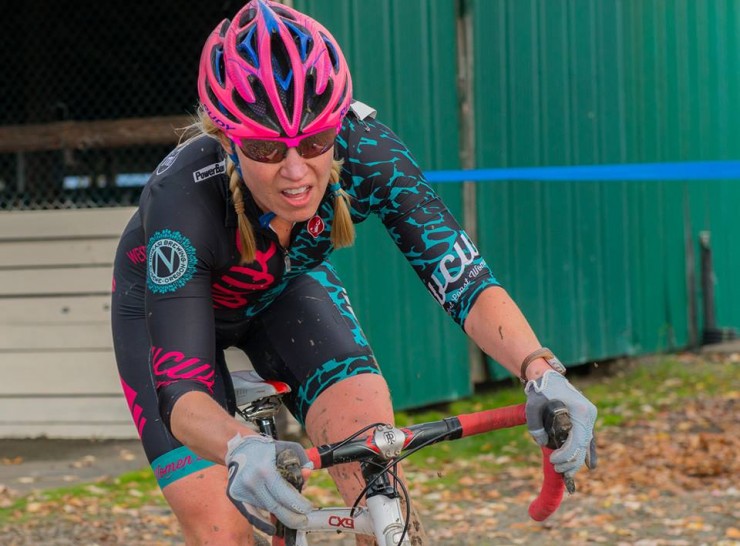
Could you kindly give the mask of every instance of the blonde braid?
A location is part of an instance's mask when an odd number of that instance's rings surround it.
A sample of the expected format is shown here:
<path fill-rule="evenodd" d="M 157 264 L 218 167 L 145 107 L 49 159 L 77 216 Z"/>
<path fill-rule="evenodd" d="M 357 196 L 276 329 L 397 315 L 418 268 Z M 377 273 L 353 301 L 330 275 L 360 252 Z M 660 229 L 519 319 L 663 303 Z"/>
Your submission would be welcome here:
<path fill-rule="evenodd" d="M 245 263 L 254 262 L 256 255 L 256 242 L 253 228 L 245 213 L 245 209 L 241 178 L 235 164 L 231 159 L 227 157 L 226 162 L 226 171 L 229 178 L 229 186 L 238 220 L 238 225 L 241 248 L 241 262 Z"/>
<path fill-rule="evenodd" d="M 334 190 L 334 219 L 332 223 L 331 238 L 332 245 L 336 248 L 348 247 L 353 245 L 355 237 L 355 228 L 351 218 L 349 201 L 350 197 L 343 189 L 339 188 Z M 339 160 L 334 160 L 332 166 L 329 182 L 330 186 L 339 182 L 341 169 L 343 161 Z"/>

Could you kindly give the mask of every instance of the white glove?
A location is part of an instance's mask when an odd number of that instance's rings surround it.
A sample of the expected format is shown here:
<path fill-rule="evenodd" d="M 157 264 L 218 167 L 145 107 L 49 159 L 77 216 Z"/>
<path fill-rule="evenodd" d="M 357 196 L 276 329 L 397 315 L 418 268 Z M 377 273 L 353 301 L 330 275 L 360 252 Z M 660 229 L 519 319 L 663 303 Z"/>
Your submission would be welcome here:
<path fill-rule="evenodd" d="M 312 464 L 308 459 L 302 446 L 296 442 L 276 441 L 264 435 L 248 435 L 243 437 L 238 434 L 228 442 L 228 449 L 225 461 L 228 468 L 227 496 L 251 524 L 261 531 L 271 535 L 275 535 L 276 529 L 264 511 L 274 514 L 276 518 L 291 529 L 299 529 L 307 524 L 307 515 L 312 509 L 311 503 L 281 476 L 276 466 L 277 454 L 289 449 L 296 454 L 303 468 L 312 468 Z"/>
<path fill-rule="evenodd" d="M 594 426 L 597 415 L 597 408 L 561 374 L 549 369 L 538 379 L 528 381 L 525 388 L 527 397 L 526 410 L 527 424 L 530 433 L 539 445 L 547 445 L 548 437 L 543 424 L 543 411 L 548 401 L 559 400 L 564 403 L 568 410 L 572 424 L 572 428 L 567 439 L 561 447 L 552 453 L 550 460 L 556 471 L 571 479 L 577 471 L 585 463 L 589 469 L 595 468 L 597 463 L 596 448 L 594 438 Z"/>

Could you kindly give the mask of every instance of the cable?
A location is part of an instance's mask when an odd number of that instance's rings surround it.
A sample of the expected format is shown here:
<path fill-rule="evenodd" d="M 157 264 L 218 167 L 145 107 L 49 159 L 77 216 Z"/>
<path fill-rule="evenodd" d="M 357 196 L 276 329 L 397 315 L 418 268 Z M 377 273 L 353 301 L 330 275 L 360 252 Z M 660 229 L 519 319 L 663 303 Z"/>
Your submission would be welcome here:
<path fill-rule="evenodd" d="M 358 507 L 361 500 L 373 483 L 379 479 L 381 475 L 388 474 L 393 477 L 395 483 L 394 487 L 400 486 L 402 490 L 402 498 L 404 499 L 406 506 L 404 521 L 404 525 L 398 545 L 401 545 L 406 537 L 410 526 L 411 511 L 410 506 L 410 495 L 407 488 L 396 472 L 390 469 L 391 466 L 398 466 L 392 463 L 384 467 L 374 461 L 365 461 L 368 463 L 381 467 L 382 470 L 371 480 L 361 492 L 353 504 L 350 514 L 350 516 L 354 517 L 354 512 Z"/>
<path fill-rule="evenodd" d="M 354 502 L 350 512 L 350 516 L 354 517 L 355 512 L 358 507 L 360 502 L 374 483 L 382 476 L 387 474 L 393 477 L 394 481 L 394 491 L 397 495 L 397 487 L 400 486 L 402 490 L 402 497 L 406 503 L 406 514 L 404 520 L 404 527 L 398 544 L 400 545 L 408 534 L 411 513 L 410 504 L 410 495 L 403 481 L 399 478 L 396 470 L 400 462 L 421 449 L 437 442 L 449 434 L 449 431 L 445 431 L 430 438 L 412 449 L 406 451 L 403 455 L 390 459 L 388 463 L 384 465 L 373 459 L 360 460 L 368 465 L 372 465 L 380 469 L 371 480 L 367 483 Z M 360 430 L 341 442 L 332 447 L 332 451 L 348 443 L 364 432 L 383 423 L 376 423 L 367 426 Z"/>
<path fill-rule="evenodd" d="M 350 436 L 338 443 L 333 445 L 329 452 L 333 452 L 337 449 L 345 445 L 353 440 L 358 436 L 363 433 L 373 428 L 380 426 L 385 426 L 385 423 L 376 422 L 365 427 L 359 430 Z"/>
<path fill-rule="evenodd" d="M 407 534 L 410 524 L 410 495 L 404 483 L 399 478 L 395 471 L 389 470 L 393 467 L 397 467 L 400 462 L 421 449 L 438 441 L 448 435 L 448 430 L 430 438 L 414 448 L 407 451 L 402 455 L 389 460 L 387 464 L 383 465 L 374 460 L 363 461 L 374 466 L 380 467 L 380 471 L 376 474 L 374 478 L 368 482 L 353 504 L 350 514 L 352 517 L 362 498 L 373 484 L 384 474 L 390 474 L 394 479 L 396 484 L 401 486 L 403 493 L 403 498 L 406 503 L 406 515 L 404 523 L 404 527 L 399 544 L 402 544 L 403 540 Z"/>

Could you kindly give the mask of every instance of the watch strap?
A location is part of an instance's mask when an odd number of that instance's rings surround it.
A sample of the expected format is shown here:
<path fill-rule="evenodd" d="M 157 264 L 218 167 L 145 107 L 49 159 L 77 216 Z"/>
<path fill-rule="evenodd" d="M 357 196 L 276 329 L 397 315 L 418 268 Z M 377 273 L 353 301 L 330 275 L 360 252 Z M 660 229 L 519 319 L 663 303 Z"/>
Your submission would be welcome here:
<path fill-rule="evenodd" d="M 520 378 L 522 382 L 527 382 L 526 371 L 531 362 L 539 358 L 543 358 L 551 368 L 562 375 L 565 375 L 566 368 L 554 354 L 551 350 L 545 347 L 541 347 L 526 356 L 522 362 L 520 370 Z"/>

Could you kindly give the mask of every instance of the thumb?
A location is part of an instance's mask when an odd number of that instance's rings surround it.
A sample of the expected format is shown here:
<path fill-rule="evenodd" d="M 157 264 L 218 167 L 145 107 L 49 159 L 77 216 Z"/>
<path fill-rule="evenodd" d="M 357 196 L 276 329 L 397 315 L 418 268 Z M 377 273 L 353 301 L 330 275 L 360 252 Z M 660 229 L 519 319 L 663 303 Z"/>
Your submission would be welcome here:
<path fill-rule="evenodd" d="M 548 436 L 544 428 L 541 408 L 541 404 L 533 403 L 530 398 L 525 407 L 526 417 L 528 429 L 537 444 L 543 446 L 547 444 L 548 440 Z"/>
<path fill-rule="evenodd" d="M 595 437 L 592 437 L 590 444 L 589 449 L 586 456 L 586 460 L 585 460 L 587 468 L 591 470 L 596 468 L 598 463 L 598 458 L 597 454 L 596 449 Z"/>

